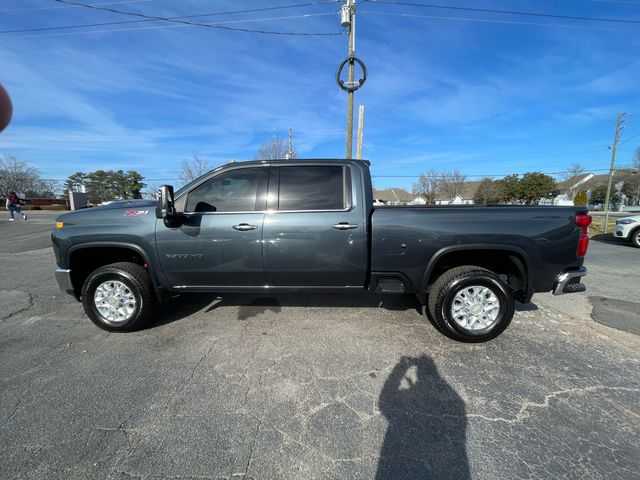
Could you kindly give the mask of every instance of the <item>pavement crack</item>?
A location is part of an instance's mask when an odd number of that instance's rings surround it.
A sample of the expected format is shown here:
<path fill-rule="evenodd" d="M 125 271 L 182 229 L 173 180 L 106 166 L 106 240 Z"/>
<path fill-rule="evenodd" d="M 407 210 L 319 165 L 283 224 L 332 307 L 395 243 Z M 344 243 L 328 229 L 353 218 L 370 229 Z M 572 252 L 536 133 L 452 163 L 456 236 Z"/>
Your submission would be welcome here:
<path fill-rule="evenodd" d="M 27 394 L 29 392 L 27 391 L 20 397 L 15 405 L 14 405 L 12 413 L 9 416 L 5 421 L 0 428 L 4 428 L 5 424 L 6 426 L 16 414 L 22 401 Z"/>
<path fill-rule="evenodd" d="M 640 392 L 640 389 L 623 387 L 597 386 L 590 387 L 567 389 L 559 390 L 546 395 L 541 403 L 526 401 L 523 403 L 514 418 L 495 417 L 491 417 L 480 414 L 469 414 L 463 415 L 467 418 L 477 418 L 492 422 L 500 422 L 512 425 L 521 423 L 533 415 L 532 409 L 545 409 L 549 408 L 551 400 L 563 396 L 572 396 L 585 394 L 603 390 L 632 392 L 636 393 Z M 447 414 L 442 416 L 448 417 Z"/>
<path fill-rule="evenodd" d="M 214 348 L 217 342 L 217 338 L 211 347 L 202 356 L 189 373 L 188 377 L 184 383 L 176 389 L 168 400 L 166 405 L 162 411 L 163 415 L 170 408 L 173 403 L 174 399 L 188 387 L 194 377 L 197 370 Z"/>
<path fill-rule="evenodd" d="M 30 293 L 26 292 L 28 299 L 28 305 L 16 311 L 4 316 L 0 318 L 0 322 L 1 321 L 7 320 L 20 314 L 30 309 L 34 306 L 35 302 L 34 296 Z"/>
<path fill-rule="evenodd" d="M 262 419 L 257 419 L 258 421 L 255 434 L 251 442 L 249 456 L 245 469 L 243 478 L 248 478 L 248 472 L 250 467 L 253 460 L 257 445 L 259 435 L 262 424 Z"/>
<path fill-rule="evenodd" d="M 181 391 L 189 385 L 194 376 L 196 371 L 213 349 L 213 345 L 200 359 L 191 371 L 189 377 L 183 386 L 182 385 Z"/>

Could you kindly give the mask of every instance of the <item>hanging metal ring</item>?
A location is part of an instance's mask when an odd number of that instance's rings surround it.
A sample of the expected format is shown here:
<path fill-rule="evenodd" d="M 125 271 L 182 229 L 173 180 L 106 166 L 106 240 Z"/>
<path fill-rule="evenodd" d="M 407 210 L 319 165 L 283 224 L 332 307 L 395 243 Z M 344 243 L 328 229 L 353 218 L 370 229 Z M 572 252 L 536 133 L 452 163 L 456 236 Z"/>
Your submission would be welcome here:
<path fill-rule="evenodd" d="M 336 75 L 336 81 L 339 87 L 344 91 L 349 92 L 353 92 L 360 88 L 366 82 L 367 76 L 367 70 L 365 65 L 363 61 L 356 57 L 348 57 L 341 62 L 337 70 Z M 348 85 L 340 78 L 343 69 L 347 63 L 351 65 L 357 63 L 361 66 L 363 78 L 359 79 L 358 82 L 352 85 Z"/>

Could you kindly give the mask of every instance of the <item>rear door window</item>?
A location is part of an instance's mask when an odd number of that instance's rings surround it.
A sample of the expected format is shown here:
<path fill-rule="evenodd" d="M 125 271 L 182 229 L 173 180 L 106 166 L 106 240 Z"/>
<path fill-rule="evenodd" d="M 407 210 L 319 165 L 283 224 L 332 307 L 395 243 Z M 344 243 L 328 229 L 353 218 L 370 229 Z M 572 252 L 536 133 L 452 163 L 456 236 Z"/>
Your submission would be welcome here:
<path fill-rule="evenodd" d="M 283 166 L 280 170 L 279 195 L 279 203 L 278 210 L 282 211 L 303 210 L 341 210 L 347 208 L 346 181 L 346 168 L 339 166 L 293 166 L 289 167 Z"/>

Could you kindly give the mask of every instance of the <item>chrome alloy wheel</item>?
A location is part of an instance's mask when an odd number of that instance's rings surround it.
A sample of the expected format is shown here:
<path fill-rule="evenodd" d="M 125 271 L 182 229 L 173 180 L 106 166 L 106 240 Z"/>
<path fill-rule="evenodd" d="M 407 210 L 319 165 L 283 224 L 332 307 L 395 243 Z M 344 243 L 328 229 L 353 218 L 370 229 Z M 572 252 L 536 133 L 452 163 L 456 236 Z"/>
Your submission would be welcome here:
<path fill-rule="evenodd" d="M 486 329 L 492 326 L 496 323 L 500 310 L 500 301 L 494 292 L 488 287 L 477 285 L 470 285 L 457 292 L 451 305 L 451 315 L 456 324 L 462 328 L 469 331 L 477 331 Z"/>
<path fill-rule="evenodd" d="M 100 314 L 108 324 L 117 325 L 128 321 L 136 311 L 137 301 L 131 289 L 121 281 L 115 280 L 108 280 L 97 286 L 94 295 L 94 304 Z"/>

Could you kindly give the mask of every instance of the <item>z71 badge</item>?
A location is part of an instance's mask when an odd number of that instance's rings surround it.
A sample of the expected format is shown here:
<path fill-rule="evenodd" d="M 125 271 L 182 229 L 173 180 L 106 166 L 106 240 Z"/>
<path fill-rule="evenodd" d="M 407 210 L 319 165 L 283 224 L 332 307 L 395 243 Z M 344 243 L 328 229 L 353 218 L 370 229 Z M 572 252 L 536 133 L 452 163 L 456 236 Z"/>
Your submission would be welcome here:
<path fill-rule="evenodd" d="M 149 210 L 127 210 L 126 212 L 125 210 L 124 216 L 134 216 L 147 215 L 149 212 Z"/>

